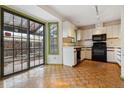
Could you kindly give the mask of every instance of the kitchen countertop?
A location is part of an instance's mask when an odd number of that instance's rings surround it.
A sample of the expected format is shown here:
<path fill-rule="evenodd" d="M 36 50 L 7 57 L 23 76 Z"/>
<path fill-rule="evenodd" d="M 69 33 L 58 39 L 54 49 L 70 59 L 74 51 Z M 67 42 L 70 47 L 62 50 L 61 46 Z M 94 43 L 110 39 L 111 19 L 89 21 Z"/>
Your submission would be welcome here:
<path fill-rule="evenodd" d="M 82 46 L 78 45 L 77 46 L 73 45 L 65 45 L 62 47 L 74 47 L 74 49 L 81 48 L 93 48 L 90 46 L 91 47 L 86 46 Z M 110 46 L 106 48 L 109 49 L 121 49 L 121 47 L 120 46 L 116 46 L 114 47 Z"/>
<path fill-rule="evenodd" d="M 93 47 L 89 47 L 81 46 L 74 46 L 75 50 L 77 48 L 91 48 Z"/>

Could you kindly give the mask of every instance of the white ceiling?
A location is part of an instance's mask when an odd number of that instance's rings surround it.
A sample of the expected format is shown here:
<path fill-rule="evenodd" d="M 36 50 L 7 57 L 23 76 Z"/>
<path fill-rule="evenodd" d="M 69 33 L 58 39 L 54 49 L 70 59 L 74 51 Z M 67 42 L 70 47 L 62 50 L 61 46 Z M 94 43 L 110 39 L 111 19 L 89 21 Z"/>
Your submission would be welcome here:
<path fill-rule="evenodd" d="M 97 21 L 96 11 L 94 6 L 92 5 L 49 5 L 51 6 L 47 6 L 51 9 L 56 12 L 60 15 L 67 19 L 68 19 L 77 26 L 81 26 L 86 25 L 95 24 Z M 120 19 L 121 17 L 121 6 L 115 5 L 107 5 L 109 6 L 105 5 L 99 5 L 98 7 L 100 19 L 102 23 L 103 22 L 110 21 Z"/>
<path fill-rule="evenodd" d="M 21 10 L 20 11 L 24 12 L 29 15 L 35 17 L 36 17 L 42 20 L 47 21 L 55 21 L 60 20 L 58 18 L 48 12 L 41 8 L 36 5 L 10 5 L 9 7 L 16 9 L 17 11 Z"/>

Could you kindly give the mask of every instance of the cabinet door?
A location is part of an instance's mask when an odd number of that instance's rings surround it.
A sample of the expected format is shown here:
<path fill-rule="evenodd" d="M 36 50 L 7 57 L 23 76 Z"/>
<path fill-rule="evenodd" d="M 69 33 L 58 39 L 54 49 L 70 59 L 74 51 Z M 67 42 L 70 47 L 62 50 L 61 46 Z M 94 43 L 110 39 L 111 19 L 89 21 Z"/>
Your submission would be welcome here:
<path fill-rule="evenodd" d="M 93 33 L 92 29 L 89 29 L 88 34 L 89 34 L 88 39 L 92 39 L 92 31 Z"/>
<path fill-rule="evenodd" d="M 77 33 L 77 40 L 81 40 L 81 30 L 78 30 Z"/>
<path fill-rule="evenodd" d="M 96 29 L 93 29 L 93 35 L 96 35 L 97 31 L 96 33 Z"/>
<path fill-rule="evenodd" d="M 107 47 L 113 47 L 113 41 L 112 43 L 113 40 L 112 39 L 108 39 L 107 42 Z"/>
<path fill-rule="evenodd" d="M 114 25 L 113 28 L 113 36 L 114 38 L 118 38 L 119 36 L 119 32 L 120 28 L 119 30 L 119 25 Z"/>
<path fill-rule="evenodd" d="M 102 29 L 98 28 L 96 29 L 94 29 L 93 34 L 93 35 L 102 34 Z"/>
<path fill-rule="evenodd" d="M 121 50 L 120 49 L 116 49 L 115 52 L 115 58 L 116 64 L 117 62 L 120 66 L 121 64 Z"/>
<path fill-rule="evenodd" d="M 91 59 L 91 49 L 86 49 L 85 54 L 85 58 L 87 59 Z"/>
<path fill-rule="evenodd" d="M 84 33 L 84 39 L 85 41 L 88 37 L 87 38 L 88 34 L 88 30 L 85 30 Z"/>
<path fill-rule="evenodd" d="M 107 61 L 110 62 L 115 62 L 116 60 L 115 59 L 115 55 L 113 50 L 109 50 L 108 52 L 107 50 Z"/>
<path fill-rule="evenodd" d="M 91 49 L 89 49 L 88 52 L 88 59 L 91 59 Z"/>
<path fill-rule="evenodd" d="M 92 32 L 93 35 L 97 34 L 96 33 L 96 29 L 93 29 Z"/>
<path fill-rule="evenodd" d="M 92 39 L 92 29 L 88 29 L 86 32 L 86 39 Z"/>
<path fill-rule="evenodd" d="M 63 31 L 63 37 L 68 37 L 68 33 L 69 29 L 68 31 L 68 26 L 67 22 L 63 22 L 63 27 L 62 25 Z"/>
<path fill-rule="evenodd" d="M 85 31 L 84 29 L 81 33 L 81 37 L 84 42 L 85 39 Z"/>
<path fill-rule="evenodd" d="M 100 34 L 106 34 L 106 27 L 103 27 L 102 29 L 102 33 Z"/>
<path fill-rule="evenodd" d="M 107 34 L 107 38 L 112 38 L 113 36 L 112 26 L 107 26 L 106 28 Z"/>

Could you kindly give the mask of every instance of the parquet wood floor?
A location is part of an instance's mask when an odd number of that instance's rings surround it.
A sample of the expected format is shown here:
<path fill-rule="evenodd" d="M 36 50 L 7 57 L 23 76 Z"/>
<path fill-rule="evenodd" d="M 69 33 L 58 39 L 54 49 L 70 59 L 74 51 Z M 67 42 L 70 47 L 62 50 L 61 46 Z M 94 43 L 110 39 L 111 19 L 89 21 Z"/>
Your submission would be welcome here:
<path fill-rule="evenodd" d="M 120 67 L 116 64 L 107 63 L 91 61 L 89 60 L 85 60 L 75 67 L 71 67 L 60 65 L 46 65 L 42 67 L 38 67 L 20 74 L 16 75 L 0 81 L 0 87 L 8 87 L 31 88 L 38 88 L 42 87 L 49 88 L 96 88 L 94 87 L 101 88 L 115 88 L 124 87 L 124 81 L 120 79 Z"/>

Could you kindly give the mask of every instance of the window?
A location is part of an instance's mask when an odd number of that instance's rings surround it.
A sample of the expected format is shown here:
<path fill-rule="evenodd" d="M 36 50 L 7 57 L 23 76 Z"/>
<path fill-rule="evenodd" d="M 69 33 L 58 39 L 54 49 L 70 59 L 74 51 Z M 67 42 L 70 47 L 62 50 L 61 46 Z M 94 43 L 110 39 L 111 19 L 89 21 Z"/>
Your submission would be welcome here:
<path fill-rule="evenodd" d="M 58 47 L 58 23 L 56 22 L 52 22 L 48 24 L 49 30 L 49 54 L 58 54 L 58 50 L 59 52 Z"/>

